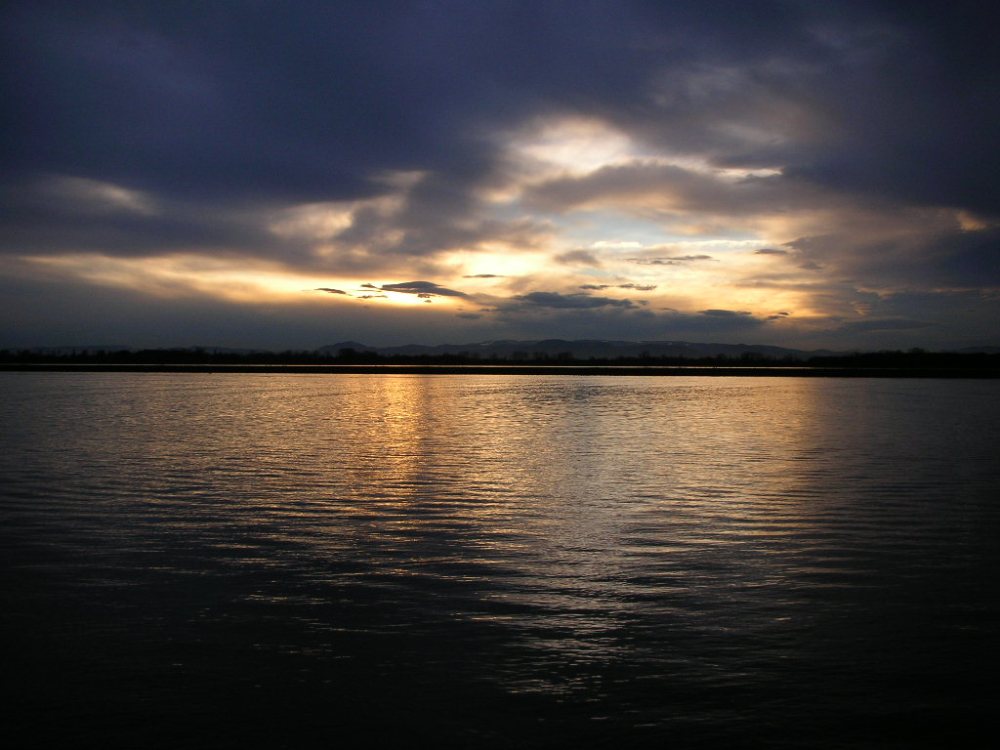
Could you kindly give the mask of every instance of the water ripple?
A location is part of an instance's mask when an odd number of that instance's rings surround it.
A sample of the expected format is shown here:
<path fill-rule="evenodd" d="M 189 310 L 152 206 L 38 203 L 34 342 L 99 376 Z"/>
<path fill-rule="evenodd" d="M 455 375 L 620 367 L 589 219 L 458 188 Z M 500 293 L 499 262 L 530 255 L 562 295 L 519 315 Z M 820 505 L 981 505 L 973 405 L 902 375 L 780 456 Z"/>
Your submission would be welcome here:
<path fill-rule="evenodd" d="M 614 378 L 3 373 L 0 511 L 7 587 L 5 633 L 14 646 L 15 704 L 35 724 L 59 715 L 106 744 L 174 746 L 208 730 L 207 746 L 234 746 L 264 736 L 323 741 L 340 727 L 362 727 L 374 738 L 425 736 L 476 746 L 572 746 L 624 740 L 628 745 L 858 747 L 949 743 L 991 720 L 1000 618 L 998 530 L 1000 395 L 994 382 L 716 378 Z"/>

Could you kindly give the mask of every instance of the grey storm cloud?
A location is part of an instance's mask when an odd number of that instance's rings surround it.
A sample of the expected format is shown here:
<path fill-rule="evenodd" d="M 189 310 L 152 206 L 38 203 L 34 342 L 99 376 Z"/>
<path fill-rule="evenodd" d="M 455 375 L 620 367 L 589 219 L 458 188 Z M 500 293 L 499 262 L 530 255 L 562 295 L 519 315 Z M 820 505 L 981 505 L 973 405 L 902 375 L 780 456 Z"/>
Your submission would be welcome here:
<path fill-rule="evenodd" d="M 711 309 L 693 313 L 682 313 L 675 311 L 666 311 L 657 316 L 671 327 L 683 331 L 689 335 L 725 335 L 737 333 L 746 333 L 766 329 L 770 318 L 756 316 L 748 312 L 717 309 Z"/>
<path fill-rule="evenodd" d="M 543 304 L 526 304 L 522 301 L 512 301 L 496 309 L 502 319 L 527 326 L 521 330 L 527 333 L 540 323 L 555 320 L 583 337 L 608 336 L 625 325 L 632 336 L 646 338 L 704 340 L 708 338 L 738 334 L 754 336 L 767 330 L 769 318 L 733 311 L 711 311 L 733 313 L 717 315 L 666 310 L 656 312 L 634 305 L 615 305 L 608 307 L 582 307 L 562 299 L 551 305 L 551 298 L 542 298 Z M 558 295 L 564 298 L 574 295 Z"/>
<path fill-rule="evenodd" d="M 923 321 L 893 318 L 888 319 L 868 319 L 846 322 L 838 327 L 839 331 L 855 333 L 857 332 L 890 331 L 909 330 L 926 328 L 932 324 Z"/>
<path fill-rule="evenodd" d="M 700 311 L 700 314 L 705 316 L 717 318 L 736 318 L 752 316 L 752 313 L 748 311 L 738 311 L 723 309 L 708 309 Z"/>
<path fill-rule="evenodd" d="M 301 2 L 289 7 L 268 4 L 58 3 L 4 4 L 2 30 L 6 53 L 19 64 L 2 67 L 6 135 L 0 153 L 5 180 L 41 172 L 75 175 L 130 185 L 169 197 L 194 196 L 216 204 L 239 200 L 283 202 L 360 199 L 383 191 L 375 176 L 388 169 L 432 170 L 441 180 L 412 207 L 442 206 L 441 190 L 458 196 L 497 168 L 496 148 L 482 138 L 484 127 L 507 127 L 546 110 L 585 111 L 676 151 L 707 154 L 720 166 L 785 165 L 787 173 L 821 185 L 943 205 L 961 205 L 996 213 L 1000 156 L 994 146 L 998 58 L 989 3 L 821 3 L 746 3 L 681 0 L 673 3 L 599 1 L 575 8 L 533 3 L 456 3 L 439 13 L 435 5 Z M 624 179 L 611 170 L 599 178 L 628 192 L 642 176 Z M 680 171 L 672 177 L 697 184 L 699 177 Z M 650 167 L 649 182 L 659 184 L 665 175 Z M 721 121 L 742 123 L 742 128 L 711 127 Z"/>
<path fill-rule="evenodd" d="M 378 289 L 382 291 L 389 291 L 407 294 L 413 294 L 425 299 L 434 296 L 467 297 L 467 293 L 443 287 L 435 283 L 427 281 L 412 281 L 407 282 L 384 284 L 380 287 L 368 284 L 362 286 Z"/>
<path fill-rule="evenodd" d="M 928 289 L 945 287 L 994 288 L 1000 286 L 1000 226 L 976 231 L 965 231 L 958 228 L 944 229 L 933 227 L 921 233 L 903 232 L 898 235 L 873 240 L 844 233 L 800 238 L 788 243 L 801 260 L 800 267 L 807 270 L 818 270 L 831 266 L 839 274 L 858 280 L 876 279 L 883 283 L 913 289 Z"/>
<path fill-rule="evenodd" d="M 514 299 L 524 305 L 547 308 L 564 309 L 626 308 L 631 308 L 636 305 L 632 300 L 593 296 L 585 294 L 563 294 L 555 292 L 532 292 L 524 295 L 517 295 Z"/>

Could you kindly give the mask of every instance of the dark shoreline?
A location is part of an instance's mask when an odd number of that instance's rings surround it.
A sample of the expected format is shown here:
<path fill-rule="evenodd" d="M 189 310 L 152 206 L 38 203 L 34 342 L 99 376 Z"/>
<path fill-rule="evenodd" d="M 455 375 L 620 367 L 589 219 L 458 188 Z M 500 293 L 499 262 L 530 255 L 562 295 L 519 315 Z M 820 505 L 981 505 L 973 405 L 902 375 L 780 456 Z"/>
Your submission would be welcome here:
<path fill-rule="evenodd" d="M 979 368 L 885 367 L 881 368 L 782 366 L 767 367 L 755 366 L 698 366 L 532 365 L 421 365 L 360 364 L 356 365 L 248 364 L 132 364 L 0 363 L 0 372 L 109 372 L 132 373 L 244 373 L 267 374 L 343 374 L 516 375 L 633 376 L 790 377 L 995 379 L 1000 378 L 1000 368 Z"/>

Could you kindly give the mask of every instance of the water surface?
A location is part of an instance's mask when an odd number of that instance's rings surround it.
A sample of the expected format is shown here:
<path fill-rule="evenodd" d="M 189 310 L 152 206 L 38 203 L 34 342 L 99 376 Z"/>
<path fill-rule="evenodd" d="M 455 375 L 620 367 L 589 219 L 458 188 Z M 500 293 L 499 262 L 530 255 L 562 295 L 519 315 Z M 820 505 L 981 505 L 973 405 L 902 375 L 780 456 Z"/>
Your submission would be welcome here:
<path fill-rule="evenodd" d="M 39 738 L 118 746 L 291 747 L 332 744 L 359 730 L 373 741 L 418 739 L 468 746 L 889 747 L 968 745 L 994 722 L 1000 647 L 1000 504 L 1000 384 L 989 381 L 504 376 L 1 373 L 0 499 L 6 699 L 18 726 Z"/>

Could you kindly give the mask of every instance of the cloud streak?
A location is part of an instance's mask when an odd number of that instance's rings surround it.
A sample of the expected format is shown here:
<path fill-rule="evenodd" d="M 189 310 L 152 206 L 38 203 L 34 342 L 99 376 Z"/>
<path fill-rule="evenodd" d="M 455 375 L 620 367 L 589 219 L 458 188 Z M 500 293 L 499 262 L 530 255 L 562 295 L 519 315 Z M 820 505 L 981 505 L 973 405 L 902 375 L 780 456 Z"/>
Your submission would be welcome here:
<path fill-rule="evenodd" d="M 388 292 L 396 292 L 404 294 L 410 294 L 425 297 L 443 296 L 448 297 L 467 297 L 468 295 L 463 292 L 443 287 L 435 283 L 427 281 L 412 281 L 407 282 L 384 284 L 380 287 L 376 287 L 372 285 L 365 285 Z"/>
<path fill-rule="evenodd" d="M 582 309 L 613 308 L 630 309 L 635 307 L 636 303 L 630 300 L 596 296 L 585 294 L 563 294 L 556 292 L 546 292 L 538 291 L 516 296 L 514 305 L 508 305 L 507 310 L 528 307 L 533 307 L 557 309 Z"/>
<path fill-rule="evenodd" d="M 696 255 L 688 255 L 644 258 L 640 257 L 631 258 L 627 259 L 629 263 L 633 263 L 638 265 L 659 266 L 674 266 L 694 262 L 716 260 L 712 256 L 701 254 Z"/>

